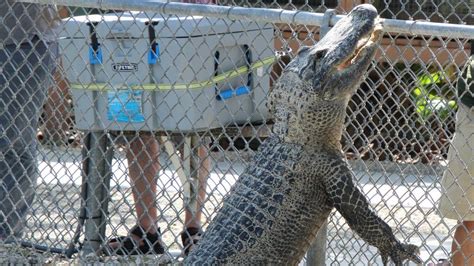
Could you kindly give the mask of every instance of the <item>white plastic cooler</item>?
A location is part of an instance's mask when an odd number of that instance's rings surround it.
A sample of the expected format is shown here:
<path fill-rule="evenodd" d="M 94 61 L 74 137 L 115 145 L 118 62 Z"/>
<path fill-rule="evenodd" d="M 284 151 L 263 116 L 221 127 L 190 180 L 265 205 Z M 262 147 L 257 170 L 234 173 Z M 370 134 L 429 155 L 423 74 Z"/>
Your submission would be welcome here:
<path fill-rule="evenodd" d="M 190 131 L 205 131 L 209 129 L 248 122 L 265 121 L 268 117 L 266 98 L 269 90 L 271 65 L 274 53 L 267 43 L 273 42 L 273 29 L 271 25 L 252 22 L 236 21 L 198 17 L 166 17 L 141 13 L 120 13 L 114 14 L 82 16 L 67 20 L 60 41 L 64 68 L 71 86 L 74 103 L 77 128 L 84 130 L 131 130 L 154 131 L 159 130 L 185 132 Z"/>

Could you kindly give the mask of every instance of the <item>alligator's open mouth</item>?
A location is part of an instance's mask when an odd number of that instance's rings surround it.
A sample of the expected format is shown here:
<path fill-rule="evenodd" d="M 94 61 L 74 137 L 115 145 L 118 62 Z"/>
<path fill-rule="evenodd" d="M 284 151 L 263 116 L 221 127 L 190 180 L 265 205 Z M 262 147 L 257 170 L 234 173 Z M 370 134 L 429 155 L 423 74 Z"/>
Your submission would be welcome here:
<path fill-rule="evenodd" d="M 323 37 L 317 44 L 311 47 L 305 47 L 299 50 L 297 57 L 290 62 L 286 70 L 289 71 L 296 71 L 303 80 L 311 80 L 314 89 L 319 88 L 331 79 L 330 74 L 339 79 L 343 73 L 355 80 L 359 80 L 364 70 L 357 70 L 358 66 L 367 66 L 368 63 L 362 63 L 372 59 L 375 46 L 382 31 L 380 21 L 377 21 L 378 14 L 376 9 L 372 5 L 365 4 L 355 7 L 349 14 L 338 21 Z"/>
<path fill-rule="evenodd" d="M 362 51 L 367 47 L 373 45 L 376 43 L 382 31 L 382 26 L 378 23 L 371 32 L 364 37 L 359 40 L 355 48 L 353 53 L 349 55 L 346 59 L 342 61 L 337 68 L 339 69 L 337 70 L 342 70 L 346 68 L 355 63 L 358 59 L 362 57 Z"/>

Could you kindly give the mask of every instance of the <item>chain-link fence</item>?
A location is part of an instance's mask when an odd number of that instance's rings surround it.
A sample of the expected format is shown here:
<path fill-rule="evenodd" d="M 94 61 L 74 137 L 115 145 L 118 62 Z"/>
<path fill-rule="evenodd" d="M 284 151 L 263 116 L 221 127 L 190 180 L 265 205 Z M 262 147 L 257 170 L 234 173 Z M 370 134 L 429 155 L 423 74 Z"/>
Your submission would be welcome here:
<path fill-rule="evenodd" d="M 103 9 L 68 6 L 43 6 L 7 0 L 0 4 L 1 73 L 0 124 L 1 157 L 0 200 L 0 264 L 11 263 L 59 264 L 90 260 L 144 263 L 175 262 L 181 259 L 218 210 L 222 199 L 248 164 L 260 144 L 271 132 L 272 116 L 266 108 L 267 95 L 281 72 L 300 46 L 316 44 L 324 27 L 332 23 L 331 9 L 343 14 L 362 1 L 292 1 L 284 0 L 218 1 L 217 5 L 319 12 L 323 23 L 297 23 L 296 14 L 276 12 L 275 21 L 253 9 L 241 16 L 265 17 L 266 22 L 198 16 L 197 5 L 164 7 L 161 14 L 143 4 L 142 11 L 119 10 L 102 4 Z M 399 24 L 402 30 L 386 32 L 365 80 L 350 102 L 342 148 L 354 171 L 357 183 L 377 213 L 391 226 L 398 237 L 421 247 L 421 256 L 426 263 L 449 258 L 454 234 L 458 227 L 468 233 L 464 244 L 472 240 L 472 224 L 457 224 L 463 220 L 474 220 L 473 192 L 474 108 L 461 101 L 456 89 L 458 80 L 471 52 L 468 37 L 474 36 L 474 28 L 462 28 L 470 35 L 451 37 L 449 26 L 472 24 L 473 2 L 448 0 L 370 1 L 385 19 L 418 20 L 415 24 Z M 350 230 L 341 216 L 334 211 L 327 223 L 326 264 L 356 265 L 381 264 L 380 256 Z M 434 36 L 432 28 L 424 34 L 423 21 L 441 22 L 444 32 Z M 165 255 L 120 256 L 152 249 Z M 451 195 L 447 204 L 440 200 L 444 195 Z M 133 232 L 137 240 L 124 237 Z M 180 16 L 171 13 L 181 7 Z"/>

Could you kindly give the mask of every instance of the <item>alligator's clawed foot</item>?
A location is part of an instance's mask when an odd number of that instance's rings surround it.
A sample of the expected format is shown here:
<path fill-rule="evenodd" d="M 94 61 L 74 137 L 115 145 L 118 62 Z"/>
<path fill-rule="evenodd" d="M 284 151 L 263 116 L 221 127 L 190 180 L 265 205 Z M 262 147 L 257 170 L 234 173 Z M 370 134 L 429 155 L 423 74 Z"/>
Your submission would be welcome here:
<path fill-rule="evenodd" d="M 388 265 L 389 257 L 393 261 L 396 266 L 402 266 L 404 261 L 408 260 L 413 262 L 417 264 L 421 264 L 423 262 L 419 256 L 420 250 L 418 246 L 411 244 L 404 244 L 398 243 L 390 249 L 385 252 L 382 252 L 381 256 L 382 256 L 383 265 Z"/>

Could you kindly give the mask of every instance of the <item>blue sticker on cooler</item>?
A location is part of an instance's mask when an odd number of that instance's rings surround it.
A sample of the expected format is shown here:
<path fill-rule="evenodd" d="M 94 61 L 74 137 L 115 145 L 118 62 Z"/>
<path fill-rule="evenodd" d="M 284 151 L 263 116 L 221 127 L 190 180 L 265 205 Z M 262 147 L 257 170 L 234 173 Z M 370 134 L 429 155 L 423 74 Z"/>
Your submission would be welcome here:
<path fill-rule="evenodd" d="M 118 90 L 116 91 L 108 91 L 108 105 L 107 116 L 109 121 L 136 123 L 146 122 L 142 110 L 142 99 L 143 91 L 133 90 Z"/>

